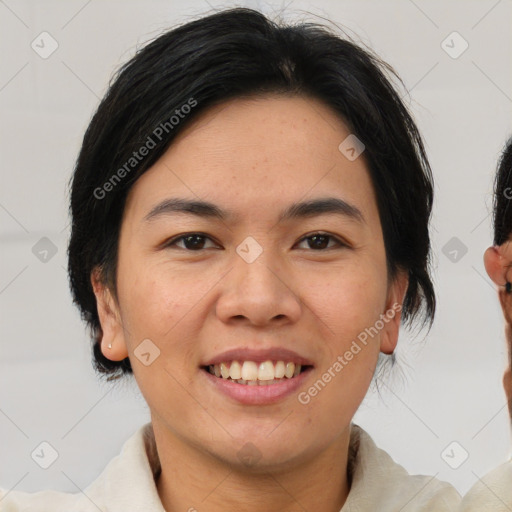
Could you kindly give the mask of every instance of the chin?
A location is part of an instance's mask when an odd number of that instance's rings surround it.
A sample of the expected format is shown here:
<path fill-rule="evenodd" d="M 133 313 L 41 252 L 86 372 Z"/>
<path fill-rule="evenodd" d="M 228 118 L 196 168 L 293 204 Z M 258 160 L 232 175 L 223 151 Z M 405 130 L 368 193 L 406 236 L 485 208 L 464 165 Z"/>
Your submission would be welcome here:
<path fill-rule="evenodd" d="M 293 435 L 284 431 L 279 436 L 276 431 L 268 435 L 271 429 L 266 429 L 258 432 L 246 431 L 244 435 L 237 435 L 232 432 L 233 437 L 222 444 L 216 443 L 205 448 L 215 457 L 227 464 L 236 467 L 241 470 L 245 469 L 251 472 L 262 473 L 296 467 L 299 462 L 308 458 L 308 451 L 313 457 L 314 453 L 321 451 L 321 447 L 308 446 L 305 438 L 298 433 Z"/>
<path fill-rule="evenodd" d="M 230 461 L 232 465 L 237 467 L 241 472 L 245 471 L 252 474 L 263 474 L 283 472 L 296 467 L 300 461 L 304 456 L 304 452 L 297 453 L 297 446 L 282 447 L 278 454 L 273 447 L 266 447 L 258 448 L 256 444 L 248 441 L 237 452 L 234 459 Z"/>

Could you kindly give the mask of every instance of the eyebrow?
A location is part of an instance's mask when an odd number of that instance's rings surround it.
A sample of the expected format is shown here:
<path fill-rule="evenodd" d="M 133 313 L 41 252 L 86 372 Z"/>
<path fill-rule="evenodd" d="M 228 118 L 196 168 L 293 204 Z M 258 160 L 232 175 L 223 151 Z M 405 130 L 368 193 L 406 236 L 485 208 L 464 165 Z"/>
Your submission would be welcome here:
<path fill-rule="evenodd" d="M 363 214 L 357 207 L 341 199 L 333 197 L 327 197 L 306 201 L 293 203 L 283 211 L 279 215 L 278 223 L 289 220 L 303 218 L 308 218 L 325 214 L 333 214 L 340 215 L 359 222 L 364 223 L 365 221 Z M 211 218 L 223 221 L 234 220 L 238 216 L 231 210 L 223 210 L 216 205 L 206 201 L 185 199 L 181 198 L 169 198 L 162 201 L 152 208 L 145 216 L 143 220 L 149 222 L 163 216 L 167 216 L 175 214 L 188 214 L 204 218 Z"/>

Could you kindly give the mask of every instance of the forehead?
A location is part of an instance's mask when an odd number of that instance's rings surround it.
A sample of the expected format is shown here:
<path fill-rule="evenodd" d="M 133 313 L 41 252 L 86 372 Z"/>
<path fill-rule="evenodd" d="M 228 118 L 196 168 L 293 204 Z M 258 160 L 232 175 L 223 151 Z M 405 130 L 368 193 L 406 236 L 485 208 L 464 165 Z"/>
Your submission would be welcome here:
<path fill-rule="evenodd" d="M 376 204 L 372 185 L 363 155 L 351 161 L 338 147 L 352 134 L 340 117 L 320 101 L 307 97 L 270 96 L 245 99 L 234 99 L 206 110 L 180 133 L 156 164 L 137 180 L 130 193 L 127 204 L 145 216 L 158 203 L 169 197 L 183 196 L 207 199 L 227 210 L 243 215 L 243 211 L 264 212 L 273 207 L 281 213 L 289 204 L 315 197 L 337 196 L 351 204 L 358 203 L 358 208 L 366 218 L 376 214 Z"/>
<path fill-rule="evenodd" d="M 320 162 L 329 160 L 333 153 L 340 154 L 338 147 L 340 137 L 346 138 L 350 132 L 341 118 L 330 108 L 315 98 L 304 96 L 269 95 L 246 98 L 236 98 L 208 109 L 196 120 L 182 131 L 172 143 L 176 150 L 188 149 L 191 144 L 203 143 L 204 155 L 215 154 L 215 147 L 220 154 L 224 148 L 241 147 L 245 151 L 222 155 L 225 161 L 231 157 L 237 164 L 246 156 L 253 164 L 259 154 L 262 159 L 283 158 L 292 162 L 294 155 L 289 153 L 291 148 L 298 159 L 307 156 Z"/>

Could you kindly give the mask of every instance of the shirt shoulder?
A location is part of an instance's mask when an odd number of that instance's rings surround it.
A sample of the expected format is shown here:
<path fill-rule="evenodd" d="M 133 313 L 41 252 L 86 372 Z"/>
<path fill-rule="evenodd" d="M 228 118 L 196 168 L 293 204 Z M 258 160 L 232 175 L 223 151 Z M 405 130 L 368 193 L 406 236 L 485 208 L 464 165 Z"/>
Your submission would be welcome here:
<path fill-rule="evenodd" d="M 120 453 L 110 461 L 103 471 L 83 492 L 69 493 L 52 490 L 44 490 L 31 493 L 0 488 L 0 512 L 95 512 L 99 510 L 111 512 L 145 512 L 149 510 L 156 512 L 165 512 L 160 501 L 155 482 L 155 475 L 159 470 L 159 463 L 154 446 L 154 440 L 150 422 L 137 430 L 124 444 Z M 137 481 L 137 485 L 132 484 Z"/>
<path fill-rule="evenodd" d="M 512 509 L 512 459 L 507 462 L 499 466 L 477 481 L 471 489 L 466 494 L 462 500 L 459 512 L 510 512 Z"/>
<path fill-rule="evenodd" d="M 453 486 L 432 476 L 422 475 L 411 475 L 399 464 L 394 461 L 388 453 L 377 447 L 369 434 L 357 425 L 352 425 L 350 445 L 351 456 L 349 469 L 352 475 L 351 488 L 346 503 L 340 512 L 368 512 L 376 510 L 380 512 L 393 512 L 399 510 L 403 512 L 456 512 L 460 504 L 461 497 Z"/>
<path fill-rule="evenodd" d="M 0 488 L 0 512 L 48 512 L 81 511 L 86 512 L 93 511 L 97 512 L 98 509 L 91 504 L 84 503 L 82 495 L 78 494 L 61 492 L 52 490 L 46 490 L 31 493 Z"/>

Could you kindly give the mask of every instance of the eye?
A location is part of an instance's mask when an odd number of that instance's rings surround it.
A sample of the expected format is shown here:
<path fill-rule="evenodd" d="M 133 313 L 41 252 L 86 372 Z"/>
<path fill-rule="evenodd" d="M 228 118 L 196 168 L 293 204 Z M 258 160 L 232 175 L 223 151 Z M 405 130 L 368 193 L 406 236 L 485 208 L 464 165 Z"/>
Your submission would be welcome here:
<path fill-rule="evenodd" d="M 173 238 L 164 244 L 164 247 L 169 248 L 173 246 L 176 246 L 183 249 L 191 251 L 199 251 L 205 248 L 205 240 L 212 240 L 207 235 L 200 233 L 189 233 Z M 178 242 L 183 242 L 184 247 L 182 246 L 177 246 Z"/>
<path fill-rule="evenodd" d="M 176 247 L 190 251 L 197 252 L 207 248 L 209 248 L 204 246 L 206 241 L 213 241 L 210 237 L 202 233 L 186 233 L 170 240 L 164 244 L 164 248 L 169 248 Z M 311 250 L 320 251 L 327 249 L 332 249 L 336 247 L 348 247 L 348 245 L 335 236 L 325 233 L 317 232 L 302 238 L 299 243 L 307 242 Z M 334 241 L 334 247 L 328 243 Z"/>
<path fill-rule="evenodd" d="M 302 238 L 300 242 L 308 241 L 308 245 L 315 250 L 322 250 L 328 248 L 334 248 L 332 247 L 328 247 L 328 242 L 330 238 L 335 241 L 337 247 L 348 247 L 348 245 L 332 235 L 325 233 L 318 233 L 314 233 L 303 238 Z"/>

